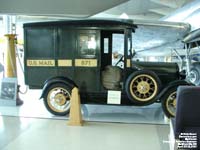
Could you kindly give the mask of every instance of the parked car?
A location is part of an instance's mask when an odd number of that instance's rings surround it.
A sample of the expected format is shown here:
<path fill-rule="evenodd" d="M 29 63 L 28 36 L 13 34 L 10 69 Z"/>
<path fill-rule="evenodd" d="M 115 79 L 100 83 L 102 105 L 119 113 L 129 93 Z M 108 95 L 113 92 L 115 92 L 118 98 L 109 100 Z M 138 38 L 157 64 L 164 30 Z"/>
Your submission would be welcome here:
<path fill-rule="evenodd" d="M 180 70 L 185 70 L 186 74 L 186 76 L 187 80 L 188 80 L 195 85 L 198 86 L 200 85 L 200 60 L 199 45 L 200 29 L 196 29 L 187 34 L 182 40 L 182 41 L 184 44 L 184 50 L 182 50 L 181 54 L 175 49 L 173 49 L 176 55 L 172 57 L 172 60 L 178 62 Z"/>
<path fill-rule="evenodd" d="M 166 63 L 144 62 L 132 61 L 133 55 L 132 40 L 132 36 L 136 27 L 131 20 L 71 20 L 69 21 L 45 22 L 24 24 L 25 72 L 25 82 L 31 89 L 42 89 L 41 99 L 43 97 L 46 108 L 52 113 L 56 115 L 66 115 L 69 111 L 70 106 L 71 92 L 74 87 L 78 87 L 80 92 L 81 99 L 81 103 L 94 104 L 108 104 L 107 97 L 109 91 L 121 91 L 121 96 L 120 105 L 149 105 L 155 102 L 162 102 L 164 112 L 169 117 L 175 116 L 176 92 L 177 86 L 190 84 L 184 80 L 185 76 L 180 73 L 177 63 Z M 120 58 L 116 62 L 116 51 L 121 51 Z M 122 40 L 119 40 L 118 36 L 122 37 Z"/>

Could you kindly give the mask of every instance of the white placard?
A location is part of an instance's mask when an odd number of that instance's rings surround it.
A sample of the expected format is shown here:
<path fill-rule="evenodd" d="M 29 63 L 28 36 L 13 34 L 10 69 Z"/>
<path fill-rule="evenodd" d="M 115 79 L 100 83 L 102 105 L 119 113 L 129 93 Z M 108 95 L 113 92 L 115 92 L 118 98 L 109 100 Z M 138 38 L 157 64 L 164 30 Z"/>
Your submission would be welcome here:
<path fill-rule="evenodd" d="M 121 104 L 121 91 L 113 91 L 109 90 L 108 92 L 107 99 L 107 103 L 110 104 Z"/>
<path fill-rule="evenodd" d="M 2 78 L 0 81 L 0 106 L 16 106 L 17 90 L 17 78 Z"/>

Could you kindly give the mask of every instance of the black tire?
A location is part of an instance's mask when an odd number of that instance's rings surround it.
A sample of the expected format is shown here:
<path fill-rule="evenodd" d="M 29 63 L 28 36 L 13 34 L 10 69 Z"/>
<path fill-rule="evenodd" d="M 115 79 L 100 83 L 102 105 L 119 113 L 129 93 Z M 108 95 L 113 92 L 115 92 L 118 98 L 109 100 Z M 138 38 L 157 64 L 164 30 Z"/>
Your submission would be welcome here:
<path fill-rule="evenodd" d="M 146 105 L 154 103 L 157 100 L 155 99 L 161 87 L 161 82 L 157 75 L 153 72 L 148 70 L 139 70 L 141 71 L 137 71 L 131 74 L 128 78 L 125 85 L 125 89 L 128 97 L 133 103 L 140 105 Z"/>
<path fill-rule="evenodd" d="M 55 83 L 48 87 L 48 88 L 44 96 L 44 102 L 45 106 L 49 112 L 55 115 L 59 116 L 63 116 L 68 114 L 70 109 L 71 92 L 72 88 L 71 90 L 66 84 L 60 83 Z"/>
<path fill-rule="evenodd" d="M 161 99 L 162 107 L 163 111 L 168 118 L 172 118 L 175 117 L 176 109 L 176 99 L 177 91 L 177 87 L 172 87 L 174 88 L 169 89 Z"/>

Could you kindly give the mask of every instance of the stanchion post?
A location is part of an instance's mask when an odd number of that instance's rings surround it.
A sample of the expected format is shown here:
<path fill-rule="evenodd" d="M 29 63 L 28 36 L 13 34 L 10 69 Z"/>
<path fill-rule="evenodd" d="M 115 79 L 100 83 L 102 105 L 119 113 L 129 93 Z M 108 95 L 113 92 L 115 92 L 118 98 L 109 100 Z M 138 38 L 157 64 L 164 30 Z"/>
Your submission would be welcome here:
<path fill-rule="evenodd" d="M 79 91 L 77 87 L 75 87 L 72 89 L 72 93 L 70 105 L 70 109 L 69 120 L 68 125 L 73 126 L 82 126 L 83 124 L 82 116 L 81 111 L 81 107 L 80 98 Z"/>

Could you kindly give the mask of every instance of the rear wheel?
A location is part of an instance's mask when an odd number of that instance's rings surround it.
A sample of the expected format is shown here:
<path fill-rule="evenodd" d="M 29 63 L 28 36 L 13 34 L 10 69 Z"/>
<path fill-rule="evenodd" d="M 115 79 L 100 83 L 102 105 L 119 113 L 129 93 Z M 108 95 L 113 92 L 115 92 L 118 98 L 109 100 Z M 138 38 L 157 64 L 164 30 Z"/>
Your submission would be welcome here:
<path fill-rule="evenodd" d="M 162 108 L 165 114 L 168 118 L 175 117 L 176 109 L 176 101 L 177 103 L 176 99 L 177 91 L 177 87 L 175 87 L 170 89 L 166 92 L 166 93 L 161 100 L 162 104 Z"/>
<path fill-rule="evenodd" d="M 44 97 L 44 103 L 48 111 L 55 115 L 63 116 L 69 113 L 70 107 L 71 93 L 71 89 L 66 85 L 62 83 L 58 83 L 51 85 L 47 90 Z"/>
<path fill-rule="evenodd" d="M 130 75 L 127 79 L 125 89 L 126 87 L 126 92 L 128 96 L 131 101 L 137 104 L 144 105 L 152 103 L 155 101 L 155 98 L 160 89 L 160 81 L 156 74 L 154 72 L 145 70 L 141 70 L 143 71 L 137 71 Z"/>

